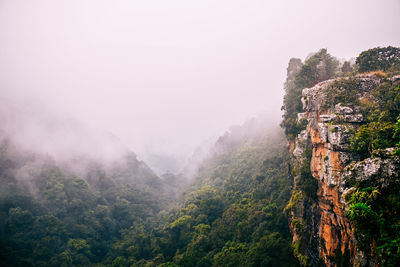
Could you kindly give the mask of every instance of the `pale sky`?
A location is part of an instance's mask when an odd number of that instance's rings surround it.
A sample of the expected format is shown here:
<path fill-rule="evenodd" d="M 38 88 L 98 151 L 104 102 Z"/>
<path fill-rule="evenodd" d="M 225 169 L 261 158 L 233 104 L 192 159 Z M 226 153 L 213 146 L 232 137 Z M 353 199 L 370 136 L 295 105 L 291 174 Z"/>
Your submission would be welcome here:
<path fill-rule="evenodd" d="M 86 123 L 113 133 L 140 155 L 150 151 L 189 153 L 193 147 L 213 136 L 222 134 L 231 124 L 240 124 L 247 118 L 266 112 L 279 119 L 287 64 L 291 57 L 305 58 L 309 53 L 324 48 L 338 58 L 356 57 L 361 51 L 378 46 L 400 46 L 400 0 L 356 0 L 275 1 L 257 0 L 173 0 L 111 1 L 90 0 L 40 1 L 0 0 L 0 89 L 3 93 L 35 97 L 51 108 L 68 113 Z"/>

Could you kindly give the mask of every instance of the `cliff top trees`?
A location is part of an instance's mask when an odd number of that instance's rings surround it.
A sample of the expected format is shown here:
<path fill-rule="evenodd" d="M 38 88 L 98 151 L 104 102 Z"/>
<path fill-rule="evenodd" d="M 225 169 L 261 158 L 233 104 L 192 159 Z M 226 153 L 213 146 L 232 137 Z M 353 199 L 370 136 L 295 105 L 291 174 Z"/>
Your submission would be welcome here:
<path fill-rule="evenodd" d="M 396 65 L 400 64 L 400 48 L 389 46 L 384 48 L 379 47 L 371 49 L 364 51 L 357 57 L 356 62 L 359 67 L 359 72 L 365 72 L 377 70 L 381 70 L 385 71 Z"/>
<path fill-rule="evenodd" d="M 327 51 L 327 49 L 322 49 L 311 56 L 302 64 L 301 59 L 292 58 L 289 62 L 287 70 L 287 79 L 285 83 L 285 90 L 284 103 L 282 109 L 284 110 L 283 121 L 281 125 L 285 128 L 285 132 L 289 139 L 294 139 L 301 130 L 302 128 L 301 124 L 297 121 L 297 113 L 302 112 L 301 94 L 302 89 L 313 86 L 319 82 L 335 77 L 339 64 L 338 60 L 330 55 Z"/>
<path fill-rule="evenodd" d="M 322 49 L 316 53 L 306 60 L 300 71 L 296 74 L 294 82 L 295 86 L 299 88 L 303 88 L 310 87 L 322 81 L 327 80 L 334 77 L 337 71 L 339 64 L 338 60 L 331 56 L 327 51 L 327 49 Z"/>

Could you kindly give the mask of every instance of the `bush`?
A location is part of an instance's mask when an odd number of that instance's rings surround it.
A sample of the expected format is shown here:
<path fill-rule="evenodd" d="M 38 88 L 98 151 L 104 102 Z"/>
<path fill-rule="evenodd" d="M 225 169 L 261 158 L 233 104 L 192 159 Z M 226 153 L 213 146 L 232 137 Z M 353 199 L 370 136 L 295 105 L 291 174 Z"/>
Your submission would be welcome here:
<path fill-rule="evenodd" d="M 352 136 L 350 144 L 351 150 L 352 152 L 357 154 L 360 158 L 360 159 L 364 159 L 372 155 L 373 150 L 378 149 L 383 149 L 394 146 L 396 141 L 393 137 L 395 132 L 395 124 L 388 122 L 383 123 L 377 122 L 372 122 L 361 126 L 353 136 Z"/>

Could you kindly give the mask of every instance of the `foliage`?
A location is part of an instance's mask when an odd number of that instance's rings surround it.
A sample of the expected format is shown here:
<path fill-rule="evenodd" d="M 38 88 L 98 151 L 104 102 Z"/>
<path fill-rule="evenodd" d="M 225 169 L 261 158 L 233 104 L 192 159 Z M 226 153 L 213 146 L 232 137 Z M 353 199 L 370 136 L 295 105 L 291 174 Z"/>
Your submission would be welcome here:
<path fill-rule="evenodd" d="M 304 195 L 306 197 L 310 199 L 317 200 L 318 181 L 312 176 L 310 164 L 311 164 L 312 153 L 312 149 L 311 148 L 307 148 L 303 153 L 304 159 L 300 167 L 299 174 L 298 178 L 296 182 L 296 186 Z"/>
<path fill-rule="evenodd" d="M 393 79 L 388 78 L 398 73 L 400 69 L 400 48 L 387 47 L 385 48 L 375 48 L 361 53 L 357 60 L 358 69 L 353 70 L 349 62 L 343 65 L 341 71 L 337 76 L 347 76 L 330 83 L 322 108 L 332 108 L 339 103 L 351 108 L 356 113 L 362 113 L 363 120 L 346 127 L 349 131 L 343 133 L 345 138 L 350 138 L 350 145 L 345 147 L 346 152 L 350 152 L 353 160 L 361 160 L 378 155 L 375 150 L 395 147 L 394 154 L 400 155 L 400 84 Z M 367 185 L 359 183 L 356 190 L 348 197 L 347 217 L 354 222 L 357 242 L 366 255 L 373 252 L 375 246 L 378 254 L 376 258 L 383 260 L 377 265 L 388 266 L 399 266 L 400 261 L 399 216 L 399 187 L 398 183 L 385 187 L 366 187 Z M 284 112 L 284 118 L 282 125 L 289 140 L 293 141 L 302 128 L 296 116 L 301 112 L 301 95 L 303 87 L 309 87 L 320 81 L 321 74 L 315 67 L 319 59 L 311 57 L 305 64 L 300 67 L 295 75 L 291 75 L 285 85 Z M 301 155 L 306 159 L 300 165 L 293 168 L 293 173 L 296 178 L 294 192 L 285 210 L 294 212 L 300 201 L 311 201 L 317 189 L 316 179 L 312 179 L 310 171 L 310 162 L 305 154 Z M 358 77 L 353 75 L 360 74 L 356 72 L 366 72 L 379 78 L 379 86 L 371 87 Z M 308 259 L 301 255 L 301 244 L 308 241 L 300 239 L 293 246 L 294 252 L 299 259 L 301 264 L 306 265 Z M 293 215 L 292 220 L 293 231 L 301 232 L 303 228 L 303 223 L 301 219 Z M 334 260 L 340 265 L 348 262 L 349 255 L 338 251 Z M 339 121 L 342 116 L 337 114 L 338 116 L 335 122 L 346 124 L 345 120 Z"/>
<path fill-rule="evenodd" d="M 345 61 L 342 66 L 341 68 L 341 72 L 344 74 L 346 74 L 350 73 L 354 71 L 353 67 L 349 61 Z"/>
<path fill-rule="evenodd" d="M 385 71 L 396 65 L 400 65 L 400 48 L 389 46 L 384 48 L 379 47 L 371 49 L 364 51 L 357 57 L 356 62 L 359 68 L 359 72 L 365 72 L 377 70 L 381 70 Z"/>
<path fill-rule="evenodd" d="M 352 138 L 351 141 L 351 147 L 352 151 L 356 153 L 361 158 L 366 158 L 371 155 L 373 150 L 378 149 L 382 149 L 395 146 L 394 132 L 394 124 L 389 122 L 382 123 L 378 122 L 371 122 L 360 127 Z"/>
<path fill-rule="evenodd" d="M 374 89 L 371 93 L 374 98 L 360 101 L 361 110 L 366 120 L 365 124 L 361 125 L 354 133 L 351 138 L 350 150 L 361 159 L 364 159 L 372 155 L 373 150 L 378 149 L 384 149 L 390 147 L 394 147 L 398 145 L 400 141 L 400 134 L 398 134 L 398 122 L 400 111 L 400 86 L 394 84 L 389 81 L 384 81 L 380 86 Z"/>
<path fill-rule="evenodd" d="M 293 140 L 301 130 L 305 128 L 304 122 L 297 122 L 297 114 L 302 112 L 301 94 L 303 89 L 309 87 L 313 86 L 319 82 L 332 78 L 336 75 L 339 64 L 337 60 L 328 53 L 326 49 L 322 49 L 313 55 L 302 64 L 298 59 L 291 59 L 288 68 L 288 77 L 285 86 L 285 93 L 282 110 L 284 110 L 283 121 L 281 125 L 285 130 L 286 135 L 289 139 Z"/>
<path fill-rule="evenodd" d="M 296 75 L 294 82 L 294 85 L 298 88 L 304 88 L 313 86 L 319 82 L 327 80 L 335 76 L 339 64 L 338 60 L 331 56 L 327 51 L 327 49 L 322 49 L 316 53 L 306 60 L 304 64 L 300 70 Z"/>
<path fill-rule="evenodd" d="M 354 221 L 356 228 L 356 237 L 359 243 L 366 252 L 372 252 L 371 244 L 375 244 L 378 253 L 383 262 L 379 263 L 385 266 L 398 266 L 400 262 L 400 197 L 398 194 L 400 188 L 400 184 L 396 183 L 386 188 L 379 189 L 375 187 L 359 187 L 351 194 L 346 199 L 349 206 L 347 210 L 347 214 L 350 220 Z"/>
<path fill-rule="evenodd" d="M 201 167 L 194 185 L 188 192 L 184 201 L 179 209 L 171 210 L 169 214 L 158 227 L 145 237 L 151 245 L 151 255 L 145 259 L 146 265 L 156 261 L 160 264 L 175 264 L 179 266 L 271 266 L 281 263 L 285 266 L 297 266 L 296 259 L 292 256 L 291 241 L 287 219 L 283 211 L 290 196 L 290 183 L 284 171 L 287 167 L 288 155 L 284 148 L 284 139 L 274 131 L 273 136 L 268 136 L 264 133 L 254 136 L 245 136 L 238 140 L 234 135 L 226 137 L 219 145 L 220 151 L 204 162 Z M 122 243 L 135 243 L 130 234 L 123 234 Z M 132 254 L 126 248 L 116 254 L 125 255 L 130 258 Z"/>
<path fill-rule="evenodd" d="M 115 240 L 120 238 L 120 233 L 135 223 L 143 224 L 148 219 L 155 216 L 161 206 L 161 194 L 154 186 L 148 193 L 131 185 L 125 185 L 113 183 L 103 187 L 90 185 L 86 180 L 69 174 L 56 166 L 54 161 L 48 161 L 36 155 L 19 154 L 10 143 L 1 143 L 0 160 L 8 163 L 0 166 L 0 229 L 0 242 L 2 249 L 0 253 L 0 266 L 87 266 L 107 261 L 109 257 L 114 257 L 112 247 Z M 31 177 L 28 181 L 18 180 L 12 175 L 16 173 Z"/>
<path fill-rule="evenodd" d="M 288 211 L 294 209 L 300 202 L 303 198 L 303 193 L 301 191 L 293 190 L 291 197 L 289 202 L 285 208 L 285 211 Z"/>
<path fill-rule="evenodd" d="M 400 155 L 400 114 L 399 116 L 395 126 L 395 131 L 393 137 L 394 139 L 399 140 L 396 144 L 396 149 L 395 147 L 394 154 L 396 155 Z"/>
<path fill-rule="evenodd" d="M 92 166 L 87 180 L 75 176 L 60 168 L 52 161 L 45 162 L 38 156 L 34 165 L 29 159 L 22 161 L 20 157 L 11 158 L 9 145 L 0 151 L 0 175 L 4 176 L 0 183 L 0 245 L 0 266 L 203 266 L 256 266 L 275 265 L 282 262 L 284 266 L 296 266 L 296 259 L 292 256 L 291 241 L 287 219 L 283 211 L 290 196 L 290 182 L 286 174 L 288 157 L 283 136 L 277 129 L 255 133 L 242 129 L 246 134 L 237 136 L 233 133 L 220 140 L 217 153 L 203 163 L 193 186 L 186 191 L 183 199 L 169 210 L 165 210 L 164 185 L 156 181 L 143 187 L 121 182 L 126 180 L 121 175 L 130 175 L 127 169 L 117 169 L 115 176 L 108 175 L 98 166 Z M 31 177 L 29 187 L 11 175 L 6 177 L 9 167 L 29 169 Z"/>
<path fill-rule="evenodd" d="M 354 106 L 358 104 L 358 98 L 357 96 L 360 86 L 359 82 L 353 77 L 348 78 L 350 79 L 342 79 L 333 81 L 330 85 L 324 106 L 326 107 L 330 107 L 334 106 L 339 103 L 344 104 L 348 106 Z"/>

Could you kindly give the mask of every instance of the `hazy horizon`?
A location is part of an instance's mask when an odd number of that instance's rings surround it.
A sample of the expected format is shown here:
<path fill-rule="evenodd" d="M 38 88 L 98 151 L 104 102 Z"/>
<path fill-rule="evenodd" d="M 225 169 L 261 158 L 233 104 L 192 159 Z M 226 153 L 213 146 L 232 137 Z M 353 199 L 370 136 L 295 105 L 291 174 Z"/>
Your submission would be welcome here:
<path fill-rule="evenodd" d="M 118 137 L 143 159 L 154 154 L 187 158 L 199 144 L 224 133 L 230 125 L 242 124 L 246 118 L 267 114 L 276 122 L 280 121 L 283 90 L 287 64 L 291 57 L 304 58 L 311 53 L 325 47 L 332 56 L 348 59 L 357 56 L 361 51 L 379 46 L 400 46 L 399 18 L 400 1 L 381 1 L 378 9 L 375 1 L 179 1 L 54 1 L 12 1 L 0 0 L 0 80 L 1 96 L 12 96 L 16 98 L 32 99 L 61 114 L 67 114 L 93 127 L 114 133 Z"/>

